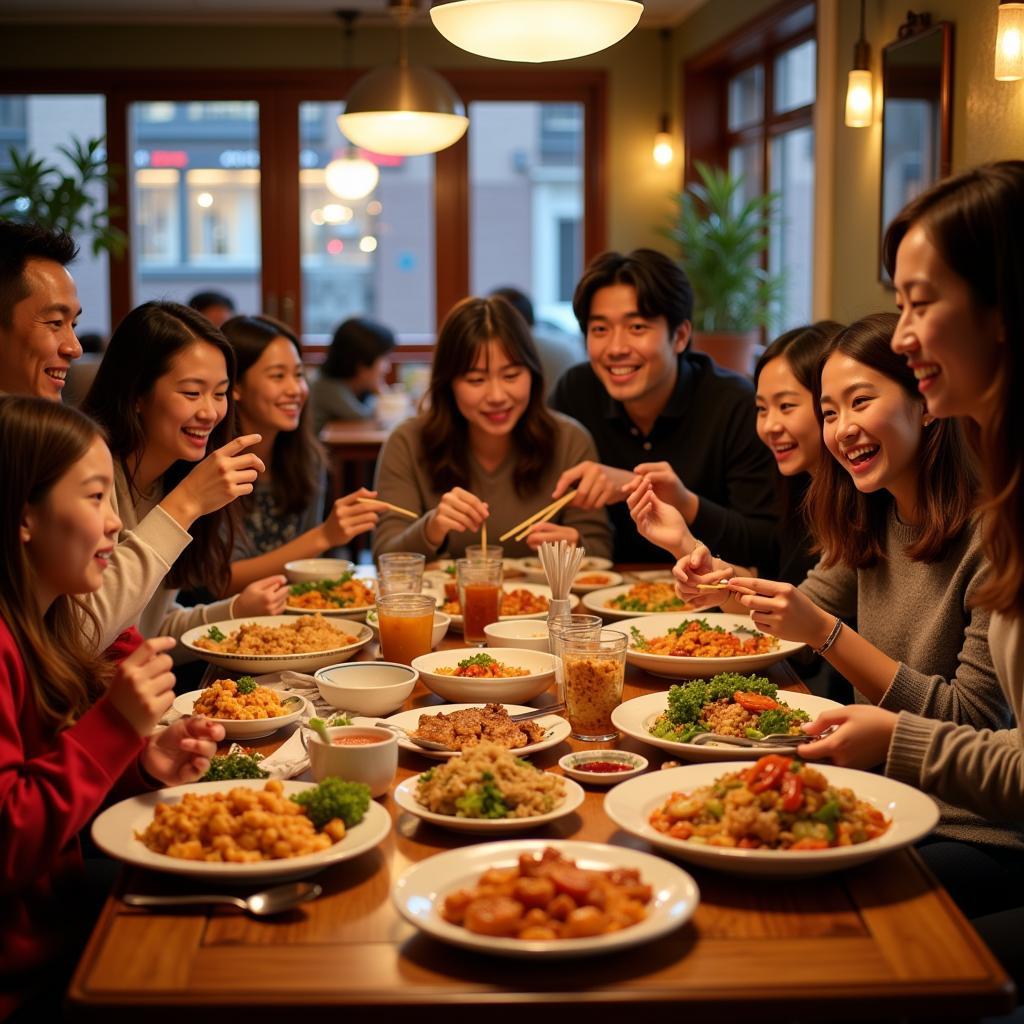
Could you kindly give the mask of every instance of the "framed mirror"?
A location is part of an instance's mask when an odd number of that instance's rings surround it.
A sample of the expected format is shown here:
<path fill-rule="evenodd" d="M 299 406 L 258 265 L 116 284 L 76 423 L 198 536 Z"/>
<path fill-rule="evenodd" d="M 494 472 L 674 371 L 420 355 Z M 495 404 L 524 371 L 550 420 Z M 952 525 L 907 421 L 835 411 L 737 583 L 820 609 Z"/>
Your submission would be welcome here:
<path fill-rule="evenodd" d="M 908 19 L 900 28 L 897 40 L 884 47 L 882 53 L 883 95 L 883 130 L 881 172 L 881 233 L 904 205 L 933 183 L 950 172 L 953 39 L 953 23 L 947 22 L 931 23 L 930 15 L 908 12 Z M 883 283 L 892 284 L 882 266 L 879 274 Z"/>

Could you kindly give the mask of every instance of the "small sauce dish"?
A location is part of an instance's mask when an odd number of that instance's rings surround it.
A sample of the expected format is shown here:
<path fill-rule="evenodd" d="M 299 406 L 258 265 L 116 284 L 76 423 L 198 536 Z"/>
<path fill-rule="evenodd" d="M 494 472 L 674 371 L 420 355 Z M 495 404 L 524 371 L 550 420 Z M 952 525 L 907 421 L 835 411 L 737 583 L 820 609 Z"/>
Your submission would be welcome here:
<path fill-rule="evenodd" d="M 642 756 L 631 752 L 619 750 L 591 750 L 564 755 L 558 762 L 565 775 L 579 782 L 602 786 L 612 786 L 620 782 L 638 775 L 648 768 L 648 760 Z"/>

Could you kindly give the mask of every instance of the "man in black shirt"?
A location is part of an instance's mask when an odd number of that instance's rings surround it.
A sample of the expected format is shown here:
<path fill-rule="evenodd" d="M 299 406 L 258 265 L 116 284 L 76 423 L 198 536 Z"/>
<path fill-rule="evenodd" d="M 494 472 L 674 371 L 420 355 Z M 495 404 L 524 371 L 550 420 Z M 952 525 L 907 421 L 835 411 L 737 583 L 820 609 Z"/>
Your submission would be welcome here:
<path fill-rule="evenodd" d="M 664 561 L 665 553 L 640 537 L 624 503 L 623 486 L 641 473 L 652 478 L 658 496 L 678 508 L 693 533 L 725 561 L 755 567 L 770 555 L 776 519 L 774 479 L 770 453 L 756 436 L 753 386 L 745 378 L 717 366 L 707 355 L 689 351 L 693 295 L 686 273 L 667 256 L 644 248 L 627 255 L 611 252 L 598 256 L 585 271 L 574 294 L 573 310 L 586 338 L 589 363 L 570 368 L 559 380 L 551 400 L 552 407 L 582 422 L 594 437 L 602 463 L 583 462 L 561 474 L 553 498 L 576 486 L 576 503 L 590 508 L 607 504 L 616 532 L 614 558 L 621 562 Z"/>

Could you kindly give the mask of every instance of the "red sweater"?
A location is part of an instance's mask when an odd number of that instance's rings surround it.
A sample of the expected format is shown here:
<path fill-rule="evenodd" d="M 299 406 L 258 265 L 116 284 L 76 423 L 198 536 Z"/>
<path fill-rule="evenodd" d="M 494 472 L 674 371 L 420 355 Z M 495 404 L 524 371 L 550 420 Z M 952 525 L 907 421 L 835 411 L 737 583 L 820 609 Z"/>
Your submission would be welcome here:
<path fill-rule="evenodd" d="M 16 977 L 45 964 L 59 952 L 68 927 L 60 891 L 81 871 L 82 859 L 78 835 L 114 789 L 145 789 L 137 765 L 138 756 L 145 743 L 107 697 L 103 697 L 72 726 L 55 735 L 41 726 L 24 663 L 6 623 L 0 620 L 0 989 L 8 989 Z M 138 643 L 130 633 L 119 638 L 112 655 L 120 660 Z M 0 991 L 0 1020 L 5 1014 L 5 997 Z"/>

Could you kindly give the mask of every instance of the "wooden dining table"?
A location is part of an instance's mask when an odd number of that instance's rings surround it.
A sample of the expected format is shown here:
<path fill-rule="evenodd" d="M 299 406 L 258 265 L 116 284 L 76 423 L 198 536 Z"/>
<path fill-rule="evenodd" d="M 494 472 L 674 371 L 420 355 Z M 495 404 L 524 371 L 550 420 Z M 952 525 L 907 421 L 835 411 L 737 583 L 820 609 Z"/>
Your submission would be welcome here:
<path fill-rule="evenodd" d="M 397 809 L 390 793 L 379 801 L 393 817 L 393 830 L 377 848 L 317 874 L 322 897 L 278 919 L 261 919 L 207 906 L 157 912 L 128 907 L 119 898 L 127 891 L 163 894 L 218 890 L 181 877 L 125 868 L 100 917 L 68 990 L 68 1011 L 72 1019 L 117 1020 L 287 1020 L 397 1020 L 501 1022 L 586 1020 L 624 1022 L 637 1012 L 668 1013 L 682 1021 L 973 1019 L 1007 1012 L 1013 1007 L 1013 986 L 990 952 L 912 849 L 898 850 L 852 870 L 806 879 L 750 878 L 687 866 L 700 887 L 700 904 L 692 920 L 660 939 L 615 953 L 576 960 L 501 959 L 446 945 L 419 933 L 402 919 L 389 899 L 392 886 L 407 868 L 441 851 L 478 843 L 480 838 L 435 827 Z M 604 787 L 588 787 L 577 812 L 523 836 L 538 839 L 579 839 L 649 850 L 644 841 L 619 831 L 603 811 Z M 623 699 L 666 689 L 668 682 L 629 666 Z M 535 764 L 558 773 L 557 759 L 569 751 L 605 746 L 568 741 L 534 756 Z M 402 752 L 395 785 L 434 763 L 417 754 Z M 765 672 L 785 690 L 804 686 L 784 661 Z M 656 771 L 666 754 L 627 737 L 617 745 L 645 754 Z M 405 707 L 428 707 L 441 701 L 419 683 Z M 444 647 L 461 647 L 461 637 L 448 635 Z M 274 738 L 254 743 L 273 750 Z M 373 643 L 360 656 L 376 657 Z"/>

